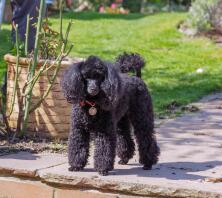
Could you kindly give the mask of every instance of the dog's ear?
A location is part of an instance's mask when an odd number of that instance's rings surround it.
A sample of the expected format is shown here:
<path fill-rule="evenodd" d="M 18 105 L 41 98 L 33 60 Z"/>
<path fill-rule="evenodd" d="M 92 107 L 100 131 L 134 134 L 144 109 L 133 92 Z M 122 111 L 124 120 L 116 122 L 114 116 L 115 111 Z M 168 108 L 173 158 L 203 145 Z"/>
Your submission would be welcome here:
<path fill-rule="evenodd" d="M 78 102 L 83 99 L 84 99 L 85 95 L 84 90 L 84 82 L 82 78 L 82 76 L 80 72 L 80 69 L 81 65 L 85 62 L 81 62 L 72 65 L 65 71 L 63 77 L 61 81 L 61 87 L 67 101 L 71 103 Z"/>
<path fill-rule="evenodd" d="M 104 81 L 101 84 L 101 88 L 105 94 L 106 95 L 106 99 L 108 99 L 109 100 L 105 102 L 107 106 L 106 105 L 106 109 L 109 109 L 116 106 L 118 102 L 119 98 L 121 94 L 121 83 L 119 74 L 111 63 L 106 63 L 107 69 L 107 76 L 106 76 Z"/>

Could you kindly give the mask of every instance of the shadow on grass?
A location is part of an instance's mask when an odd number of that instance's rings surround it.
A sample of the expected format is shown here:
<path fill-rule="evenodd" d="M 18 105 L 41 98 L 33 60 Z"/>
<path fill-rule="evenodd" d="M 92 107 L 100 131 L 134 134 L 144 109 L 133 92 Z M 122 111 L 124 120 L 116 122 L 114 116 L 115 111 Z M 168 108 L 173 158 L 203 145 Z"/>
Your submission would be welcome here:
<path fill-rule="evenodd" d="M 101 58 L 110 62 L 115 62 L 115 58 L 120 54 L 121 54 L 118 49 L 116 50 L 111 49 L 95 48 L 97 47 L 93 48 L 91 47 L 86 48 L 86 47 L 84 48 L 79 50 L 78 48 L 76 51 L 76 52 L 81 53 L 79 54 L 84 55 L 84 59 L 85 58 L 91 55 L 99 56 Z M 106 57 L 109 56 L 109 58 Z"/>
<path fill-rule="evenodd" d="M 154 101 L 154 106 L 156 111 L 159 112 L 160 110 L 164 112 L 171 109 L 167 109 L 171 103 L 176 102 L 178 106 L 176 107 L 181 107 L 190 103 L 200 100 L 204 96 L 213 93 L 221 92 L 222 88 L 221 82 L 222 78 L 218 73 L 218 75 L 214 74 L 196 74 L 193 76 L 187 76 L 183 72 L 171 73 L 170 72 L 164 75 L 157 75 L 157 77 L 153 77 L 148 75 L 143 77 L 148 84 L 151 89 L 151 94 Z M 152 80 L 156 78 L 158 79 L 158 81 Z M 151 82 L 147 82 L 148 78 Z M 166 79 L 170 79 L 169 81 L 165 81 Z"/>
<path fill-rule="evenodd" d="M 8 43 L 6 42 L 11 42 L 10 38 L 11 32 L 10 30 L 6 29 L 1 29 L 0 32 L 0 40 L 1 48 L 0 48 L 2 52 L 2 49 L 4 49 L 4 44 Z"/>
<path fill-rule="evenodd" d="M 147 16 L 147 14 L 134 13 L 130 14 L 112 14 L 106 13 L 88 12 L 81 12 L 77 13 L 69 12 L 68 13 L 64 13 L 63 18 L 66 19 L 70 19 L 85 20 L 89 21 L 90 20 L 110 19 L 115 19 L 132 20 L 136 20 Z M 50 17 L 52 18 L 59 18 L 58 13 L 55 13 L 56 14 Z"/>

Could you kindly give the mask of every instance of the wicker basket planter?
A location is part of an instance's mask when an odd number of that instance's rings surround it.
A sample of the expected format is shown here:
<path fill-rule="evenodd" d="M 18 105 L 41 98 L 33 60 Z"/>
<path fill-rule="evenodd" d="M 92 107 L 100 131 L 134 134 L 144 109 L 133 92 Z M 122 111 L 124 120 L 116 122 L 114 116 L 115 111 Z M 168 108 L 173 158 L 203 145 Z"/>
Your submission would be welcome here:
<path fill-rule="evenodd" d="M 64 71 L 71 63 L 70 61 L 63 61 L 60 70 L 51 90 L 49 94 L 39 108 L 38 108 L 30 115 L 28 131 L 28 135 L 36 135 L 44 137 L 51 137 L 66 138 L 68 134 L 69 130 L 70 116 L 71 110 L 71 106 L 64 97 L 60 87 L 60 80 Z M 20 58 L 19 65 L 19 77 L 14 109 L 9 119 L 9 124 L 11 128 L 16 128 L 18 119 L 19 109 L 18 101 L 21 95 L 21 90 L 24 85 L 27 78 L 28 64 L 28 59 L 24 58 Z M 16 61 L 16 57 L 9 54 L 6 54 L 4 58 L 8 65 L 7 70 L 7 102 L 6 107 L 9 112 L 11 99 L 13 94 L 13 90 L 15 71 Z M 35 86 L 33 90 L 33 103 L 35 103 L 42 94 L 43 94 L 47 87 L 48 83 L 48 79 L 46 75 L 42 75 L 39 79 Z M 40 61 L 38 64 L 37 69 L 40 67 L 43 62 Z M 53 69 L 48 72 L 49 76 L 53 74 Z M 81 59 L 75 59 L 71 62 L 79 62 Z"/>

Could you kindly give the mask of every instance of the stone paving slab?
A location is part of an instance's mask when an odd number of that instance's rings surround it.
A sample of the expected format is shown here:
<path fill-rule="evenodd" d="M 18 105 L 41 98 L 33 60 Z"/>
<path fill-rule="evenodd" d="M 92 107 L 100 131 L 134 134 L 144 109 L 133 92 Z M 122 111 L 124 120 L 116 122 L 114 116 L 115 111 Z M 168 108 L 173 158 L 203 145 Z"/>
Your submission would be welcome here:
<path fill-rule="evenodd" d="M 37 176 L 36 174 L 37 170 L 42 169 L 53 167 L 53 166 L 63 164 L 67 161 L 66 157 L 63 156 L 59 154 L 53 154 L 49 153 L 41 154 L 36 154 L 28 152 L 19 152 L 19 153 L 1 156 L 0 157 L 0 174 L 10 174 L 20 176 L 33 177 Z"/>
<path fill-rule="evenodd" d="M 206 178 L 213 178 L 222 177 L 222 94 L 218 94 L 204 98 L 199 103 L 194 103 L 200 110 L 199 112 L 186 114 L 173 120 L 169 120 L 156 129 L 159 143 L 161 148 L 161 154 L 159 163 L 150 171 L 143 171 L 138 163 L 138 155 L 126 166 L 121 166 L 116 164 L 115 169 L 108 177 L 100 177 L 93 169 L 92 160 L 83 172 L 77 173 L 67 172 L 68 165 L 66 164 L 39 171 L 41 177 L 50 182 L 66 182 L 73 185 L 88 185 L 92 187 L 104 189 L 109 189 L 142 195 L 162 196 L 202 197 L 222 197 L 222 183 L 210 183 L 205 181 Z"/>
<path fill-rule="evenodd" d="M 127 166 L 115 165 L 115 170 L 111 172 L 109 176 L 103 177 L 98 175 L 94 170 L 92 157 L 90 157 L 89 163 L 83 172 L 69 172 L 68 169 L 67 159 L 63 156 L 51 154 L 32 154 L 22 153 L 0 157 L 0 167 L 16 170 L 26 170 L 34 172 L 37 177 L 43 182 L 51 185 L 56 184 L 62 186 L 97 189 L 103 191 L 119 192 L 125 194 L 144 196 L 163 197 L 198 197 L 202 198 L 215 197 L 222 197 L 222 183 L 212 183 L 205 180 L 207 178 L 222 178 L 222 94 L 217 94 L 205 98 L 194 104 L 200 108 L 200 112 L 186 114 L 173 120 L 169 120 L 156 129 L 158 142 L 161 148 L 161 154 L 159 163 L 153 167 L 152 171 L 144 171 L 138 163 L 138 158 L 137 154 Z"/>
<path fill-rule="evenodd" d="M 103 190 L 117 191 L 119 192 L 145 196 L 180 197 L 222 197 L 222 184 L 218 183 L 216 184 L 204 182 L 199 178 L 204 178 L 210 174 L 205 174 L 204 169 L 200 170 L 195 170 L 192 165 L 192 171 L 189 163 L 185 163 L 176 163 L 168 164 L 162 163 L 157 166 L 151 171 L 143 171 L 136 163 L 130 166 L 118 167 L 112 172 L 110 176 L 106 177 L 102 177 L 97 174 L 91 167 L 87 167 L 85 171 L 80 173 L 71 173 L 67 171 L 68 166 L 67 164 L 52 168 L 51 170 L 40 171 L 40 176 L 44 182 L 49 183 L 60 184 L 64 185 L 65 184 L 79 187 L 83 187 L 95 188 Z M 221 169 L 214 169 L 214 171 L 221 171 Z"/>

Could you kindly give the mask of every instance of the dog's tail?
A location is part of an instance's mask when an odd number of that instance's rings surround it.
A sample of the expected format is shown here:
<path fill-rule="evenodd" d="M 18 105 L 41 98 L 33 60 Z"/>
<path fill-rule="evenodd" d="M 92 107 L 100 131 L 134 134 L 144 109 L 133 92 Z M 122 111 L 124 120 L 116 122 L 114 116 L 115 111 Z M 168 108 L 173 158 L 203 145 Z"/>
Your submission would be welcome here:
<path fill-rule="evenodd" d="M 116 61 L 118 64 L 122 73 L 126 73 L 131 72 L 135 73 L 137 77 L 141 78 L 141 68 L 145 65 L 145 61 L 144 60 L 139 54 L 133 53 L 127 54 L 129 53 L 125 53 L 123 54 L 118 56 L 116 60 Z"/>

